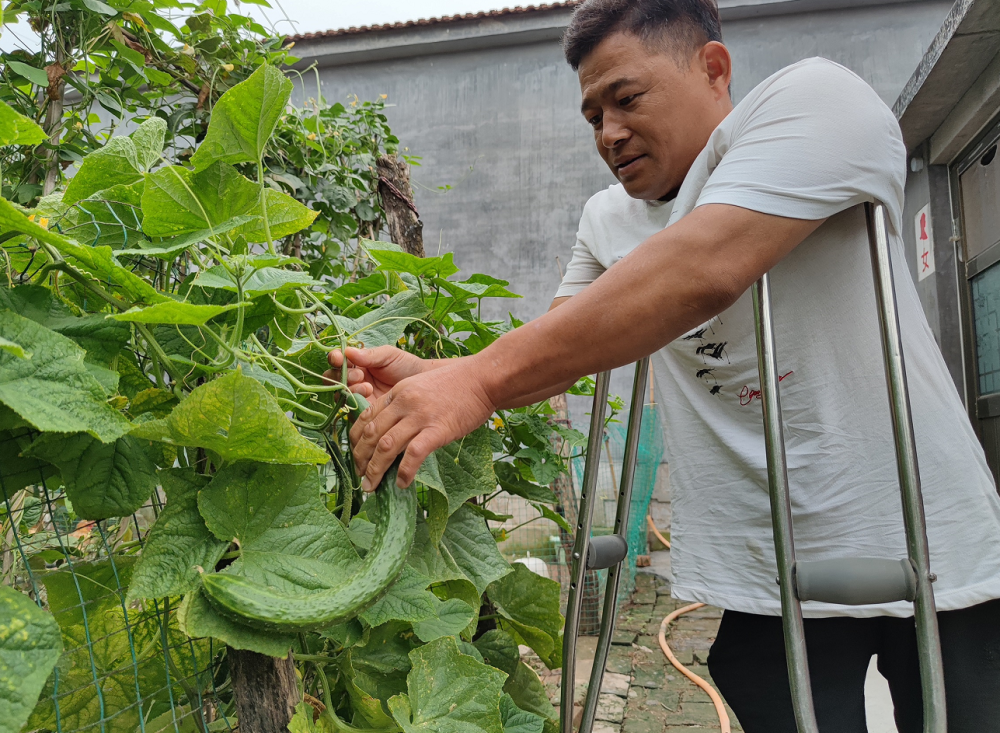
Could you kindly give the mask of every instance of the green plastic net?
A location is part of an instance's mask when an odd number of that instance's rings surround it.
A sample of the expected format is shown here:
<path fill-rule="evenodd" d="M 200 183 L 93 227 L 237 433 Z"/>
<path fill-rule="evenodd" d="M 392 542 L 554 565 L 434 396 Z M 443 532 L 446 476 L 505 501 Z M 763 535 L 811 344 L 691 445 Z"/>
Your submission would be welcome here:
<path fill-rule="evenodd" d="M 25 430 L 4 433 L 0 445 L 0 481 L 3 584 L 27 594 L 35 603 L 51 611 L 60 629 L 64 651 L 23 731 L 75 731 L 203 733 L 232 730 L 226 714 L 232 703 L 230 690 L 217 686 L 221 650 L 209 640 L 190 640 L 178 627 L 176 608 L 162 602 L 130 601 L 126 596 L 132 570 L 149 528 L 164 505 L 162 495 L 155 494 L 147 505 L 129 517 L 90 522 L 73 522 L 70 506 L 56 478 L 46 474 L 43 465 L 19 454 L 35 435 Z"/>
<path fill-rule="evenodd" d="M 499 546 L 509 560 L 525 564 L 532 570 L 560 582 L 563 590 L 563 604 L 567 601 L 570 579 L 570 567 L 567 559 L 572 553 L 573 536 L 550 521 L 538 518 L 538 512 L 519 497 L 506 497 L 507 503 L 499 502 L 497 510 L 513 517 L 503 525 L 508 529 L 507 539 Z M 664 451 L 662 428 L 656 404 L 645 404 L 644 409 L 628 526 L 629 555 L 622 576 L 618 600 L 627 599 L 634 589 L 637 557 L 647 553 L 646 518 Z M 617 493 L 622 471 L 626 434 L 626 416 L 620 416 L 621 422 L 612 423 L 605 431 L 601 463 L 597 480 L 592 534 L 596 536 L 612 532 L 617 506 Z M 607 571 L 593 571 L 586 575 L 581 620 L 581 634 L 597 634 Z M 559 480 L 568 482 L 570 486 L 553 486 L 560 501 L 557 511 L 572 525 L 576 520 L 585 462 L 583 454 L 572 458 L 572 474 Z"/>
<path fill-rule="evenodd" d="M 628 598 L 634 589 L 638 556 L 647 554 L 647 526 L 646 517 L 655 487 L 657 474 L 664 452 L 663 434 L 657 406 L 647 403 L 644 407 L 630 506 L 627 536 L 629 549 L 626 566 L 623 570 L 618 598 L 619 603 Z M 623 468 L 627 427 L 624 416 L 621 422 L 611 424 L 605 431 L 604 450 L 595 492 L 595 505 L 592 536 L 612 533 L 617 507 L 617 495 Z M 573 460 L 573 472 L 578 486 L 582 484 L 585 460 L 582 456 Z"/>

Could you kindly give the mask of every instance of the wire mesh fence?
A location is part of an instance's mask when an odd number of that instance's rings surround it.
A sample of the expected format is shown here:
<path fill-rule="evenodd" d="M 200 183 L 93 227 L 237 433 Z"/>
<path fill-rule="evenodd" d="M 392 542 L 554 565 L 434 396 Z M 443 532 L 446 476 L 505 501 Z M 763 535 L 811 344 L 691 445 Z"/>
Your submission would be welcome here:
<path fill-rule="evenodd" d="M 63 652 L 24 731 L 127 733 L 213 733 L 233 730 L 233 698 L 222 645 L 209 639 L 189 639 L 178 623 L 178 608 L 169 601 L 132 600 L 127 596 L 131 575 L 151 526 L 165 506 L 163 491 L 158 489 L 147 504 L 130 516 L 96 521 L 78 521 L 53 467 L 23 454 L 38 434 L 23 428 L 0 433 L 0 534 L 2 538 L 2 583 L 23 593 L 53 614 L 61 631 Z M 495 512 L 513 516 L 503 525 L 509 532 L 500 549 L 508 558 L 560 583 L 567 592 L 573 537 L 518 496 L 500 495 L 491 506 Z M 645 519 L 663 449 L 656 407 L 646 405 L 629 521 L 629 556 L 619 599 L 627 597 L 633 587 L 637 556 L 646 552 Z M 612 532 L 625 443 L 625 425 L 612 423 L 606 430 L 600 474 L 597 483 L 594 535 Z M 584 461 L 582 456 L 571 459 L 572 473 L 557 480 L 558 511 L 575 523 Z M 583 633 L 596 633 L 606 572 L 587 574 Z"/>
<path fill-rule="evenodd" d="M 495 502 L 495 512 L 513 517 L 502 524 L 508 537 L 499 547 L 509 560 L 522 563 L 535 572 L 560 582 L 564 607 L 568 596 L 570 577 L 569 558 L 572 552 L 573 537 L 554 522 L 544 518 L 530 503 L 519 497 L 502 494 Z M 642 427 L 628 521 L 628 555 L 619 591 L 619 603 L 628 598 L 634 588 L 638 557 L 647 553 L 646 518 L 664 451 L 662 429 L 655 403 L 643 405 Z M 624 459 L 626 424 L 618 421 L 606 427 L 603 444 L 603 453 L 596 484 L 592 537 L 612 533 L 617 509 L 617 497 Z M 586 575 L 581 626 L 581 634 L 596 634 L 599 627 L 607 571 L 591 571 Z M 554 487 L 560 499 L 559 513 L 571 524 L 575 526 L 586 456 L 580 455 L 571 459 L 572 474 L 560 478 Z"/>
<path fill-rule="evenodd" d="M 74 521 L 71 503 L 46 465 L 20 455 L 36 435 L 24 429 L 6 433 L 0 444 L 0 481 L 3 584 L 21 591 L 52 613 L 61 631 L 63 652 L 24 730 L 63 733 L 82 731 L 156 733 L 163 731 L 186 733 L 233 730 L 226 715 L 232 704 L 230 691 L 217 685 L 222 650 L 209 639 L 191 640 L 179 628 L 176 610 L 169 602 L 128 600 L 127 587 L 148 530 L 163 507 L 163 496 L 158 491 L 142 509 L 127 517 L 92 522 Z"/>

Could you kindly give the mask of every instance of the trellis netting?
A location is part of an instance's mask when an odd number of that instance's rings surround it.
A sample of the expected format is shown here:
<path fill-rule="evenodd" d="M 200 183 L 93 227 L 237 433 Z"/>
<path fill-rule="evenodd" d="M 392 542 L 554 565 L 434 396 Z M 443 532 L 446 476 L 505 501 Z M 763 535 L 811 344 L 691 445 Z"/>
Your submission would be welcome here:
<path fill-rule="evenodd" d="M 71 522 L 71 507 L 57 480 L 46 474 L 52 467 L 19 455 L 36 435 L 23 429 L 10 432 L 0 443 L 0 518 L 2 522 L 2 585 L 21 592 L 53 614 L 63 644 L 60 658 L 23 730 L 68 733 L 79 731 L 143 733 L 231 731 L 232 692 L 227 685 L 217 687 L 221 648 L 208 639 L 191 640 L 178 628 L 177 609 L 166 602 L 129 600 L 127 590 L 134 565 L 149 529 L 163 508 L 163 496 L 157 491 L 147 505 L 131 516 L 94 522 Z"/>
<path fill-rule="evenodd" d="M 508 497 L 506 505 L 498 504 L 498 510 L 514 517 L 502 525 L 507 531 L 507 539 L 499 546 L 509 560 L 523 563 L 536 572 L 561 582 L 564 605 L 568 594 L 570 569 L 567 558 L 571 551 L 573 538 L 551 521 L 537 518 L 539 513 L 518 497 Z M 634 588 L 637 557 L 647 553 L 646 519 L 664 449 L 662 428 L 656 403 L 643 405 L 643 418 L 629 515 L 628 532 L 629 552 L 619 591 L 619 602 L 628 598 Z M 611 423 L 605 430 L 600 467 L 596 485 L 592 536 L 612 533 L 616 513 L 618 488 L 622 473 L 627 426 L 623 416 L 620 421 Z M 596 633 L 600 615 L 606 571 L 588 572 L 585 588 L 582 633 Z M 574 524 L 583 478 L 585 456 L 581 454 L 571 459 L 572 475 L 564 479 L 572 482 L 570 495 L 573 506 L 560 506 L 562 515 Z"/>
<path fill-rule="evenodd" d="M 127 593 L 132 571 L 150 528 L 165 506 L 164 496 L 159 489 L 145 506 L 131 516 L 97 521 L 74 521 L 72 507 L 50 465 L 21 454 L 37 435 L 23 428 L 6 432 L 0 444 L 0 531 L 2 535 L 2 584 L 52 612 L 62 644 L 61 656 L 23 730 L 68 733 L 87 731 L 138 733 L 210 733 L 234 730 L 234 702 L 221 644 L 208 639 L 191 640 L 179 628 L 176 603 L 130 599 Z M 628 559 L 618 600 L 626 599 L 634 586 L 636 558 L 647 551 L 645 519 L 663 452 L 662 433 L 655 406 L 646 404 L 630 511 Z M 550 520 L 540 519 L 513 530 L 501 546 L 508 557 L 569 587 L 567 553 L 574 539 Z M 606 430 L 594 512 L 594 535 L 607 534 L 613 525 L 625 443 L 625 423 L 612 423 Z M 596 633 L 606 573 L 589 573 L 584 612 L 584 630 Z M 573 474 L 560 480 L 571 482 L 571 499 L 578 502 L 584 461 L 582 456 L 572 459 Z M 527 521 L 532 510 L 525 506 L 512 523 Z M 576 506 L 561 508 L 575 517 Z M 516 496 L 507 513 L 516 513 Z"/>
<path fill-rule="evenodd" d="M 634 591 L 637 557 L 647 553 L 647 528 L 646 519 L 656 482 L 657 473 L 664 454 L 663 433 L 656 404 L 645 404 L 643 414 L 628 521 L 628 554 L 619 589 L 619 604 Z M 622 422 L 612 423 L 605 431 L 604 449 L 595 494 L 595 505 L 592 536 L 612 533 L 617 506 L 617 493 L 622 474 L 627 427 L 623 417 Z M 585 461 L 583 456 L 573 459 L 573 472 L 577 485 L 582 484 Z"/>

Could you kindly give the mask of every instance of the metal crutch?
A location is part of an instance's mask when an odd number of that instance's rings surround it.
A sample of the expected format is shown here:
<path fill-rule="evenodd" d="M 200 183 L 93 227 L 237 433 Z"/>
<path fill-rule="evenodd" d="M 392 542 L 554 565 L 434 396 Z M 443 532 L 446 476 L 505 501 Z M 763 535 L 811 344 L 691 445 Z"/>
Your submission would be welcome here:
<path fill-rule="evenodd" d="M 649 369 L 649 357 L 636 362 L 636 367 L 613 534 L 590 538 L 595 500 L 594 492 L 600 460 L 610 377 L 610 371 L 599 374 L 596 381 L 587 452 L 571 566 L 571 575 L 563 643 L 563 664 L 560 705 L 561 733 L 573 733 L 576 646 L 583 600 L 584 580 L 588 570 L 608 569 L 603 608 L 594 661 L 584 705 L 579 733 L 589 733 L 592 729 L 617 612 L 617 598 L 623 562 L 627 556 L 628 548 L 627 533 L 631 495 L 641 430 L 641 423 Z"/>
<path fill-rule="evenodd" d="M 915 443 L 892 274 L 884 207 L 866 202 L 865 207 L 891 416 L 909 559 L 845 558 L 813 562 L 796 562 L 773 328 L 769 278 L 766 273 L 752 288 L 762 400 L 769 489 L 787 661 L 795 719 L 799 733 L 818 733 L 810 683 L 801 606 L 801 601 L 812 600 L 844 605 L 880 604 L 906 600 L 914 603 L 922 689 L 925 733 L 945 733 L 947 729 L 942 658 L 932 583 L 937 579 L 930 571 L 928 546 Z"/>

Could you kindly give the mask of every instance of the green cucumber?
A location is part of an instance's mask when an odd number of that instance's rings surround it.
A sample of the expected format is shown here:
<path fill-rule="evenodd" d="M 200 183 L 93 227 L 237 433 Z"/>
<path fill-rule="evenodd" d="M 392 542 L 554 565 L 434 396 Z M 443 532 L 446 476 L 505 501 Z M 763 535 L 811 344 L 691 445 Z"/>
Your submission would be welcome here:
<path fill-rule="evenodd" d="M 381 598 L 402 571 L 415 535 L 417 501 L 414 489 L 401 489 L 396 486 L 396 465 L 384 477 L 373 498 L 380 502 L 379 523 L 376 528 L 371 548 L 358 568 L 343 585 L 336 588 L 293 595 L 256 584 L 241 576 L 219 573 L 202 575 L 202 586 L 211 605 L 223 616 L 258 629 L 280 631 L 305 631 L 325 628 L 354 618 Z"/>

